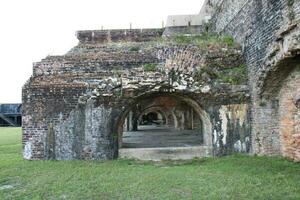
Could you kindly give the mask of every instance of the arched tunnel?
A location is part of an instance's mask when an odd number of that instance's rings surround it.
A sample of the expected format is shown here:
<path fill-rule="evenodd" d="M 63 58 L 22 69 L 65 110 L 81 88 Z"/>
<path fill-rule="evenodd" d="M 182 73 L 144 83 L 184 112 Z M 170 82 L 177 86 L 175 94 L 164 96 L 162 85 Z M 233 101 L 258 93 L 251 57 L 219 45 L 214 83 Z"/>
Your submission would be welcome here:
<path fill-rule="evenodd" d="M 118 139 L 119 145 L 119 152 L 125 149 L 136 149 L 134 150 L 149 148 L 178 148 L 206 146 L 211 146 L 211 126 L 207 115 L 197 102 L 186 96 L 169 93 L 154 93 L 137 99 L 134 104 L 127 108 L 119 122 Z"/>

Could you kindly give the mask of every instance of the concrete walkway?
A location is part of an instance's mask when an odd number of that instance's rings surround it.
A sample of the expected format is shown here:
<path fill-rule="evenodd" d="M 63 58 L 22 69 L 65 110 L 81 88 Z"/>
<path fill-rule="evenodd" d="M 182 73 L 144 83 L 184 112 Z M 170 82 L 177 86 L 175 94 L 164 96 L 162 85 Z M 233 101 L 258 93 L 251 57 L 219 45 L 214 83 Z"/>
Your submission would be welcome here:
<path fill-rule="evenodd" d="M 165 126 L 149 125 L 151 126 L 139 126 L 139 131 L 125 132 L 123 134 L 123 143 L 122 148 L 145 148 L 168 147 L 190 147 L 197 146 L 201 145 L 203 140 L 201 134 L 199 130 L 185 130 L 181 131 L 172 129 Z"/>

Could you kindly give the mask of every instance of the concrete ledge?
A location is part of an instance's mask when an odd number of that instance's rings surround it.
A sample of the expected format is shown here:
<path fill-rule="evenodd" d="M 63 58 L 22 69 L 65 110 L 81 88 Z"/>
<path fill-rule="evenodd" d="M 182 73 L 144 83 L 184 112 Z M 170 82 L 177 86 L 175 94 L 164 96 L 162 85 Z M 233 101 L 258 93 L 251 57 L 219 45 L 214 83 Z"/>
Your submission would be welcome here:
<path fill-rule="evenodd" d="M 119 158 L 135 159 L 142 160 L 151 160 L 155 161 L 168 160 L 187 160 L 195 158 L 210 157 L 212 156 L 212 148 L 207 146 L 195 146 L 193 147 L 176 147 L 154 148 L 127 148 L 119 149 Z"/>
<path fill-rule="evenodd" d="M 98 43 L 117 42 L 125 41 L 128 42 L 145 42 L 150 41 L 162 36 L 164 29 L 113 29 L 111 30 L 89 30 L 77 31 L 76 35 L 80 43 Z"/>
<path fill-rule="evenodd" d="M 190 26 L 174 26 L 166 27 L 164 32 L 163 35 L 165 36 L 188 35 L 198 35 L 202 33 L 204 28 L 203 27 L 202 25 L 194 25 Z"/>

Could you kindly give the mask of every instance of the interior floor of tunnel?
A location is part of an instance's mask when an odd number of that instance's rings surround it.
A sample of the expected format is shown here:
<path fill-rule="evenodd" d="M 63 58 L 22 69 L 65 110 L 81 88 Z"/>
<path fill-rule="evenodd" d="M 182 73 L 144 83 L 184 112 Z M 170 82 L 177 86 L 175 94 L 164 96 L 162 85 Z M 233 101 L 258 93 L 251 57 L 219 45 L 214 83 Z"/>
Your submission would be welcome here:
<path fill-rule="evenodd" d="M 123 133 L 123 137 L 122 148 L 149 148 L 172 147 L 189 147 L 198 146 L 203 144 L 203 139 L 202 135 L 200 131 L 196 129 L 192 130 L 178 130 L 171 128 L 166 125 L 143 125 L 138 127 L 138 131 L 128 131 Z"/>

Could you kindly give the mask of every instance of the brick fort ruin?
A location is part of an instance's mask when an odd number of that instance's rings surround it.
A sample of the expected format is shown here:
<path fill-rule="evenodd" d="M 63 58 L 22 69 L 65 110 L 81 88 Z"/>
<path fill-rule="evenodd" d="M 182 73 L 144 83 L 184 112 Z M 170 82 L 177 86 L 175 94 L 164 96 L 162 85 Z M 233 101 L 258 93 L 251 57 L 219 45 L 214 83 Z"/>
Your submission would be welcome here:
<path fill-rule="evenodd" d="M 220 156 L 238 153 L 265 155 L 281 155 L 296 161 L 300 161 L 300 21 L 300 0 L 206 0 L 203 7 L 198 15 L 169 16 L 166 27 L 161 29 L 94 30 L 77 32 L 78 44 L 63 56 L 50 56 L 33 65 L 33 74 L 23 88 L 22 122 L 23 130 L 23 155 L 25 159 L 55 159 L 60 160 L 83 159 L 101 160 L 125 157 L 144 159 L 187 159 L 195 157 Z"/>

